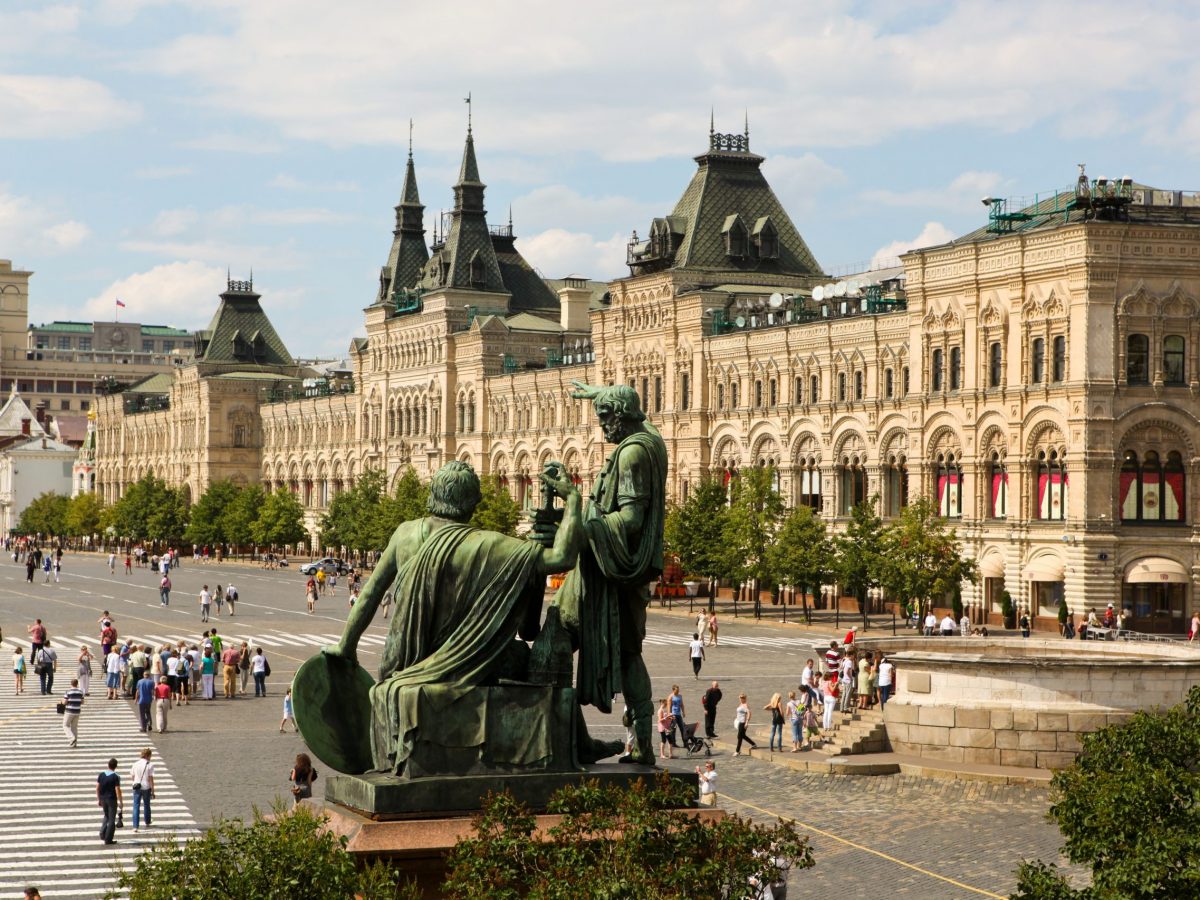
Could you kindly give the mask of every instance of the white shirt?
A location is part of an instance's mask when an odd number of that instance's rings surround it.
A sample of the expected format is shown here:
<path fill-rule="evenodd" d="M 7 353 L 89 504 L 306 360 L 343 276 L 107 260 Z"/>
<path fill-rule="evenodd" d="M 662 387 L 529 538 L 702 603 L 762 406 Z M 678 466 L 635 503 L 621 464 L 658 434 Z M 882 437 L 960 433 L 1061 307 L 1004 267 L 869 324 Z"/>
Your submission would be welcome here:
<path fill-rule="evenodd" d="M 265 657 L 261 654 L 255 654 L 251 659 L 251 664 L 252 672 L 257 674 L 265 671 Z"/>
<path fill-rule="evenodd" d="M 150 779 L 152 779 L 154 774 L 154 762 L 140 757 L 132 766 L 130 772 L 130 777 L 133 784 L 140 784 L 145 788 L 149 788 Z"/>
<path fill-rule="evenodd" d="M 811 667 L 806 665 L 802 673 L 800 682 L 802 686 L 807 687 L 812 685 L 813 671 Z"/>
<path fill-rule="evenodd" d="M 690 649 L 690 654 L 692 659 L 704 657 L 704 645 L 702 641 L 698 640 L 694 640 L 689 643 Z"/>
<path fill-rule="evenodd" d="M 945 631 L 947 630 L 952 631 L 957 627 L 953 619 L 948 615 L 941 620 L 941 629 Z"/>
<path fill-rule="evenodd" d="M 177 676 L 180 661 L 178 657 L 169 657 L 167 661 L 167 674 L 172 677 Z"/>
<path fill-rule="evenodd" d="M 926 628 L 937 628 L 937 621 L 935 616 L 931 613 L 926 616 L 924 624 Z"/>
<path fill-rule="evenodd" d="M 715 782 L 718 774 L 715 769 L 711 771 L 703 770 L 699 773 L 699 782 L 701 795 L 706 795 L 715 793 Z"/>
<path fill-rule="evenodd" d="M 878 665 L 877 672 L 877 684 L 880 686 L 890 686 L 892 683 L 892 678 L 894 670 L 893 664 L 885 660 Z"/>
<path fill-rule="evenodd" d="M 119 674 L 121 669 L 121 658 L 119 652 L 111 650 L 106 659 L 106 674 Z"/>
<path fill-rule="evenodd" d="M 211 596 L 210 592 L 206 590 L 202 590 L 199 595 L 200 605 L 210 605 L 211 601 Z"/>
<path fill-rule="evenodd" d="M 969 634 L 970 629 L 970 621 L 968 616 L 964 615 L 959 624 L 960 630 L 963 635 Z"/>

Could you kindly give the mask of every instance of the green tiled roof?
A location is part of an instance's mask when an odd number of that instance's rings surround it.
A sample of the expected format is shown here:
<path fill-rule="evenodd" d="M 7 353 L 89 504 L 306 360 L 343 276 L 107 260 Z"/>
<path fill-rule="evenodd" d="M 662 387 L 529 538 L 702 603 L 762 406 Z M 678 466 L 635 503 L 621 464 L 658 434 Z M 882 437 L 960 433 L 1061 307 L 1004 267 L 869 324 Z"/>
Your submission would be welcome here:
<path fill-rule="evenodd" d="M 135 393 L 158 394 L 168 393 L 174 382 L 174 373 L 159 373 L 150 376 L 129 386 L 123 393 Z"/>
<path fill-rule="evenodd" d="M 505 318 L 504 321 L 510 330 L 523 331 L 530 331 L 542 333 L 560 333 L 563 329 L 558 322 L 527 312 L 523 312 Z"/>
<path fill-rule="evenodd" d="M 231 288 L 221 294 L 221 302 L 207 330 L 210 336 L 205 344 L 201 361 L 207 363 L 221 363 L 294 366 L 294 360 L 269 320 L 259 301 L 260 295 L 252 291 L 235 290 Z"/>
<path fill-rule="evenodd" d="M 168 326 L 148 325 L 143 325 L 141 328 L 142 335 L 148 337 L 191 337 L 193 333 L 187 330 Z"/>
<path fill-rule="evenodd" d="M 723 230 L 734 215 L 739 215 L 747 228 L 761 229 L 761 219 L 769 216 L 778 234 L 778 259 L 753 260 L 753 271 L 775 274 L 820 274 L 821 270 L 808 247 L 761 172 L 762 157 L 747 151 L 711 151 L 695 158 L 699 167 L 668 219 L 672 232 L 683 234 L 673 259 L 676 268 L 720 270 L 726 271 L 741 268 L 739 264 L 726 255 Z"/>
<path fill-rule="evenodd" d="M 93 323 L 87 322 L 61 321 L 56 321 L 49 323 L 45 323 L 36 326 L 31 324 L 27 327 L 29 331 L 42 331 L 68 333 L 92 333 L 94 329 Z"/>
<path fill-rule="evenodd" d="M 515 247 L 515 239 L 508 235 L 493 235 L 492 240 L 504 287 L 512 296 L 509 308 L 514 312 L 529 310 L 551 311 L 557 316 L 560 305 L 557 296 Z"/>

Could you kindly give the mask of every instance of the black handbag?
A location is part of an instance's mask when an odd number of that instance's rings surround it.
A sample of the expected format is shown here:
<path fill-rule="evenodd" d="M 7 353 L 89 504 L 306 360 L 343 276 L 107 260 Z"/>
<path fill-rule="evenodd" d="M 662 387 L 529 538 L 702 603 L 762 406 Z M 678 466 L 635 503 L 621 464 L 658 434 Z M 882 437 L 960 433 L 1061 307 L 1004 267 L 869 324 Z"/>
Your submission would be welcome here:
<path fill-rule="evenodd" d="M 56 705 L 56 712 L 60 715 L 64 715 L 66 710 L 66 704 L 63 702 L 58 702 Z"/>
<path fill-rule="evenodd" d="M 263 671 L 264 677 L 271 677 L 271 669 L 270 665 L 269 660 L 264 658 L 264 662 Z"/>

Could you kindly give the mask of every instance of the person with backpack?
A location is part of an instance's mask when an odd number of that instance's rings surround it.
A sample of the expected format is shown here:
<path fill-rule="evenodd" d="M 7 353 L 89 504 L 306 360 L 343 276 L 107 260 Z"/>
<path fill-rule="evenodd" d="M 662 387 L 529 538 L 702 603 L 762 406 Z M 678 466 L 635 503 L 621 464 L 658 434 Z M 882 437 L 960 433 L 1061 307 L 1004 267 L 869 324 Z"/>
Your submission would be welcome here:
<path fill-rule="evenodd" d="M 226 588 L 225 595 L 225 599 L 228 606 L 228 615 L 231 617 L 235 615 L 235 607 L 239 596 L 237 590 L 231 582 Z"/>
<path fill-rule="evenodd" d="M 46 637 L 34 661 L 34 668 L 39 677 L 42 695 L 50 695 L 53 691 L 54 674 L 57 670 L 58 660 L 56 651 L 52 648 L 50 639 Z"/>
<path fill-rule="evenodd" d="M 309 756 L 305 753 L 301 753 L 296 756 L 294 766 L 289 776 L 292 783 L 291 791 L 294 798 L 294 805 L 298 806 L 300 801 L 312 797 L 312 785 L 318 776 Z"/>

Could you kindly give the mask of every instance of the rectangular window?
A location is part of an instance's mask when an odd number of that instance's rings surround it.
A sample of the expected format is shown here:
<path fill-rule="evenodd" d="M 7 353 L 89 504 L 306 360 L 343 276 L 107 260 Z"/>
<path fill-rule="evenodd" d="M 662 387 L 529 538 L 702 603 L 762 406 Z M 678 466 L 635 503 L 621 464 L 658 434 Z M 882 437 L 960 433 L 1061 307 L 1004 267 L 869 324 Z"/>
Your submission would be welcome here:
<path fill-rule="evenodd" d="M 1169 385 L 1183 385 L 1185 381 L 1185 340 L 1182 336 L 1174 335 L 1169 335 L 1164 338 L 1163 345 L 1163 372 L 1164 382 Z"/>
<path fill-rule="evenodd" d="M 1051 380 L 1056 383 L 1061 382 L 1066 378 L 1065 366 L 1066 340 L 1065 336 L 1060 335 L 1053 338 L 1052 349 L 1052 376 Z"/>
<path fill-rule="evenodd" d="M 45 380 L 38 380 L 36 383 L 36 391 L 39 393 L 54 393 L 54 385 L 53 381 Z"/>
<path fill-rule="evenodd" d="M 717 385 L 717 409 L 723 409 L 725 405 L 725 392 L 724 385 Z"/>
<path fill-rule="evenodd" d="M 142 345 L 142 351 L 146 353 L 150 353 L 154 352 L 154 340 L 143 340 Z"/>
<path fill-rule="evenodd" d="M 1132 384 L 1148 384 L 1150 372 L 1149 359 L 1149 337 L 1143 334 L 1130 334 L 1127 339 L 1126 367 L 1127 383 Z"/>
<path fill-rule="evenodd" d="M 864 396 L 864 375 L 861 371 L 855 373 L 855 400 L 862 400 Z"/>
<path fill-rule="evenodd" d="M 819 376 L 813 374 L 810 379 L 810 403 L 816 403 L 819 401 Z"/>
<path fill-rule="evenodd" d="M 690 373 L 684 371 L 681 375 L 680 404 L 682 410 L 686 410 L 690 409 Z"/>
<path fill-rule="evenodd" d="M 794 378 L 794 397 L 793 402 L 798 405 L 803 403 L 803 380 L 799 375 Z"/>
<path fill-rule="evenodd" d="M 908 396 L 910 382 L 909 377 L 909 366 L 902 367 L 902 396 Z"/>
<path fill-rule="evenodd" d="M 990 507 L 991 517 L 1003 519 L 1007 516 L 1009 482 L 1007 470 L 1000 466 L 993 466 L 991 473 L 991 490 Z"/>
<path fill-rule="evenodd" d="M 989 368 L 988 379 L 989 387 L 994 388 L 1000 387 L 1001 381 L 1002 346 L 1000 342 L 992 342 L 989 347 Z"/>
<path fill-rule="evenodd" d="M 162 353 L 168 353 L 172 352 L 175 348 L 175 342 L 170 340 L 164 340 L 162 343 Z"/>
<path fill-rule="evenodd" d="M 71 338 L 68 336 L 59 336 L 57 340 L 57 349 L 63 350 L 67 350 L 71 349 Z"/>
<path fill-rule="evenodd" d="M 943 389 L 943 350 L 939 349 L 934 349 L 932 353 L 931 368 L 931 385 L 933 391 L 938 392 Z"/>
<path fill-rule="evenodd" d="M 846 399 L 846 377 L 845 373 L 839 373 L 837 382 L 838 388 L 838 394 L 837 394 L 839 402 L 844 402 Z"/>
<path fill-rule="evenodd" d="M 885 381 L 885 397 L 891 399 L 894 395 L 894 376 L 893 369 L 889 368 L 885 370 L 884 383 Z"/>
<path fill-rule="evenodd" d="M 83 411 L 88 411 L 90 408 L 90 401 L 86 400 L 82 400 L 80 403 L 80 409 Z"/>
<path fill-rule="evenodd" d="M 58 381 L 56 384 L 56 392 L 62 394 L 71 394 L 75 392 L 75 386 L 73 382 L 69 381 Z"/>
<path fill-rule="evenodd" d="M 60 406 L 61 410 L 68 411 L 71 409 L 71 399 L 62 399 Z"/>
<path fill-rule="evenodd" d="M 1044 339 L 1039 337 L 1034 339 L 1032 343 L 1031 376 L 1031 381 L 1036 384 L 1044 382 L 1045 370 L 1045 343 Z"/>
<path fill-rule="evenodd" d="M 769 382 L 769 406 L 773 408 L 777 405 L 777 383 L 775 379 L 771 379 Z"/>
<path fill-rule="evenodd" d="M 730 384 L 730 403 L 732 408 L 735 409 L 739 408 L 740 404 L 740 384 L 736 381 Z"/>
<path fill-rule="evenodd" d="M 761 408 L 763 404 L 763 387 L 761 379 L 754 382 L 754 406 L 757 408 Z"/>
<path fill-rule="evenodd" d="M 949 379 L 949 384 L 950 390 L 959 390 L 961 386 L 961 348 L 953 346 L 950 350 Z"/>
<path fill-rule="evenodd" d="M 92 337 L 80 337 L 79 340 L 78 348 L 83 351 L 90 351 L 93 349 L 92 344 Z"/>
<path fill-rule="evenodd" d="M 654 406 L 655 412 L 661 412 L 662 408 L 662 380 L 661 376 L 655 376 L 654 381 Z"/>

